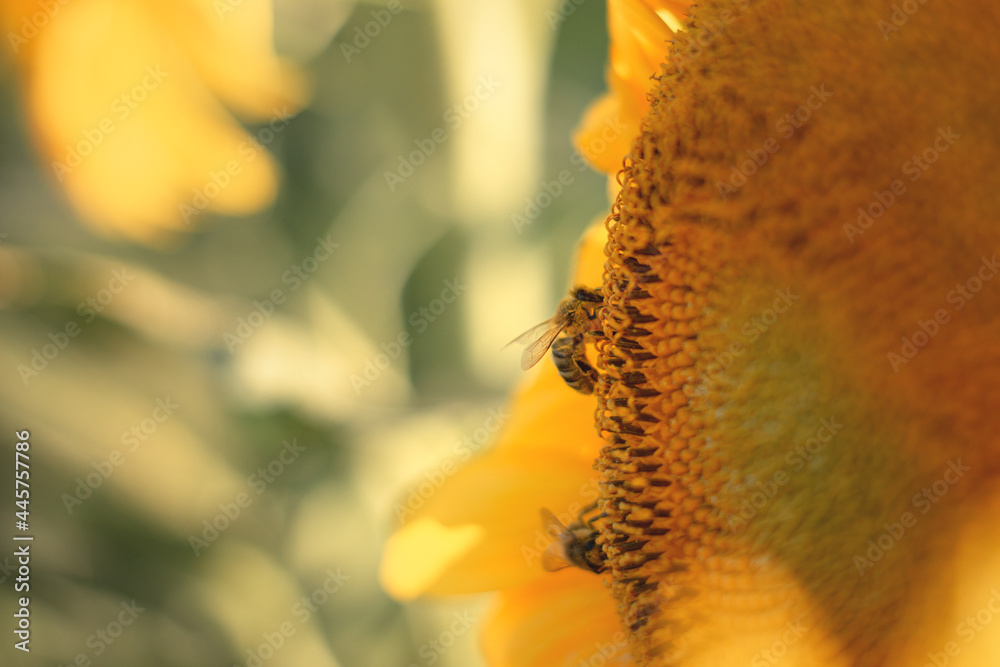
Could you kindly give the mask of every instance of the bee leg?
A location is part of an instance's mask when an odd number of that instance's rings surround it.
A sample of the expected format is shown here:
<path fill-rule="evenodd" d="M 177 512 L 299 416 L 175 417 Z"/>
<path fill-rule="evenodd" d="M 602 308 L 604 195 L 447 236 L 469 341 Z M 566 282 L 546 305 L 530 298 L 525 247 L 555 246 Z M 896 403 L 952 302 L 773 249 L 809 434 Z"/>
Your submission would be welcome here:
<path fill-rule="evenodd" d="M 598 502 L 595 501 L 580 511 L 577 521 L 580 525 L 596 532 L 598 530 L 594 527 L 595 522 L 608 516 L 605 512 L 597 512 L 595 515 L 594 511 L 598 509 Z"/>
<path fill-rule="evenodd" d="M 593 394 L 595 387 L 599 380 L 599 374 L 597 370 L 591 366 L 586 357 L 582 336 L 573 349 L 573 360 L 580 373 L 582 378 L 579 384 L 578 391 L 585 394 Z"/>

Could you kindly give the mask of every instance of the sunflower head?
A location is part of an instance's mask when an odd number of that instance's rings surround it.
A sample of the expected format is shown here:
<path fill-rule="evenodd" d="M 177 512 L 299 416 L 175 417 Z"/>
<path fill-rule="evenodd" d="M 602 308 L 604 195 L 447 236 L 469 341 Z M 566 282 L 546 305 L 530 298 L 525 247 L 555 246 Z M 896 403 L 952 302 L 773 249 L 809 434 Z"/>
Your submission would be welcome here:
<path fill-rule="evenodd" d="M 1000 51 L 993 38 L 1000 8 L 980 1 L 954 6 L 925 3 L 907 14 L 854 0 L 845 4 L 776 0 L 767 3 L 707 1 L 692 10 L 682 31 L 638 19 L 661 16 L 651 3 L 609 2 L 614 64 L 616 27 L 628 15 L 638 44 L 673 39 L 648 98 L 623 82 L 642 68 L 613 67 L 608 78 L 615 95 L 594 105 L 583 126 L 608 109 L 647 109 L 618 178 L 621 189 L 607 221 L 596 361 L 596 425 L 602 441 L 569 430 L 568 412 L 546 412 L 538 393 L 519 404 L 547 434 L 542 440 L 522 431 L 505 439 L 467 477 L 501 476 L 520 438 L 512 489 L 477 488 L 480 501 L 513 508 L 502 520 L 459 512 L 483 542 L 514 551 L 504 539 L 516 534 L 524 547 L 538 530 L 536 507 L 559 508 L 569 531 L 554 548 L 579 566 L 548 575 L 504 559 L 506 577 L 492 576 L 502 600 L 486 631 L 487 655 L 497 665 L 587 665 L 589 644 L 622 632 L 606 664 L 696 666 L 781 664 L 786 666 L 923 665 L 929 656 L 948 655 L 952 667 L 992 665 L 1000 651 L 1000 625 L 982 626 L 969 645 L 959 645 L 965 620 L 991 604 L 1000 576 L 1000 539 L 988 524 L 1000 507 L 1000 442 L 994 408 L 1000 399 L 1000 311 L 992 280 L 998 274 L 1000 138 L 991 102 L 1000 81 L 986 70 Z M 589 482 L 596 453 L 597 517 L 591 520 L 571 482 Z M 577 417 L 592 410 L 547 368 L 546 390 L 573 403 Z M 555 450 L 574 454 L 575 467 L 552 461 Z M 454 557 L 463 576 L 475 559 Z"/>
<path fill-rule="evenodd" d="M 597 463 L 602 473 L 603 532 L 612 584 L 638 664 L 739 664 L 761 656 L 786 627 L 803 629 L 782 649 L 790 664 L 918 664 L 928 646 L 945 645 L 956 624 L 996 569 L 969 555 L 969 568 L 956 574 L 956 553 L 966 552 L 981 507 L 996 506 L 994 476 L 1000 451 L 991 409 L 1000 392 L 1000 353 L 985 342 L 1000 332 L 996 296 L 971 298 L 970 282 L 984 286 L 1000 238 L 993 172 L 981 168 L 996 161 L 1000 140 L 979 93 L 984 54 L 998 52 L 981 31 L 977 11 L 996 17 L 997 9 L 922 6 L 900 29 L 885 33 L 869 3 L 736 5 L 712 1 L 699 5 L 676 40 L 620 179 L 622 190 L 609 219 L 597 420 L 606 442 Z M 933 503 L 921 495 L 938 483 L 948 500 Z M 943 58 L 926 44 L 963 44 Z M 670 66 L 676 55 L 685 54 L 684 67 Z"/>

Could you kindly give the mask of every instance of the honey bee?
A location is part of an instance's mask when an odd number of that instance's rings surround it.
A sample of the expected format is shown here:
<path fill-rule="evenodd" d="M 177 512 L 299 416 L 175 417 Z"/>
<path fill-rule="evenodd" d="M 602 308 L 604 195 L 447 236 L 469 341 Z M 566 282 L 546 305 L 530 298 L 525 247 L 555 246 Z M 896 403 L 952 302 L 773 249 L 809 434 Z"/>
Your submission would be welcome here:
<path fill-rule="evenodd" d="M 542 566 L 546 571 L 553 572 L 571 566 L 597 573 L 603 572 L 606 568 L 606 557 L 602 548 L 596 541 L 598 532 L 592 525 L 593 520 L 605 516 L 601 514 L 586 522 L 581 516 L 567 527 L 548 509 L 542 508 L 541 513 L 545 530 L 556 538 L 548 547 L 542 556 Z"/>
<path fill-rule="evenodd" d="M 570 292 L 570 296 L 561 301 L 554 316 L 522 334 L 511 343 L 527 344 L 521 359 L 521 368 L 526 371 L 538 363 L 551 347 L 554 363 L 561 376 L 570 387 L 584 394 L 592 394 L 599 375 L 587 360 L 585 350 L 586 337 L 600 337 L 604 334 L 597 325 L 598 305 L 604 302 L 600 292 L 577 286 Z"/>

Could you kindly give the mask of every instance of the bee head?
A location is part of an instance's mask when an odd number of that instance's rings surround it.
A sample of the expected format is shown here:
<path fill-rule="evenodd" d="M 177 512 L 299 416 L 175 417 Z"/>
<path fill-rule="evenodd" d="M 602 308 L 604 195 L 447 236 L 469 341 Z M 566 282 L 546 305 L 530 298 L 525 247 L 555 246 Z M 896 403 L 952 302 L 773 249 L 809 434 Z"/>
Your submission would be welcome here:
<path fill-rule="evenodd" d="M 599 548 L 592 536 L 591 538 L 584 540 L 575 539 L 567 542 L 564 547 L 568 562 L 577 567 L 597 573 L 603 571 L 604 565 L 598 553 L 595 553 Z"/>

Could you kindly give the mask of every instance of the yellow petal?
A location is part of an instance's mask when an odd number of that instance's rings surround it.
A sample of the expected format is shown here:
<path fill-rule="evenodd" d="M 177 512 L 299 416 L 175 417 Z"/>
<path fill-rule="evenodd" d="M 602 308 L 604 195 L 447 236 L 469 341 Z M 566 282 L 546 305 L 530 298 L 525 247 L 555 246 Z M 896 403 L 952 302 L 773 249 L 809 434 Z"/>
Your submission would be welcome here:
<path fill-rule="evenodd" d="M 658 72 L 661 64 L 666 59 L 670 41 L 674 34 L 671 24 L 677 27 L 679 18 L 685 15 L 690 3 L 682 0 L 608 0 L 608 18 L 611 47 L 607 78 L 610 92 L 589 107 L 575 133 L 574 142 L 581 153 L 598 169 L 613 174 L 619 170 L 634 138 L 638 136 L 640 123 L 648 108 L 647 94 L 652 84 L 651 77 Z"/>
<path fill-rule="evenodd" d="M 552 363 L 547 358 L 539 363 L 540 368 L 531 372 L 536 375 L 515 395 L 510 411 L 510 416 L 494 447 L 496 451 L 509 454 L 520 453 L 528 460 L 537 454 L 552 451 L 590 465 L 603 443 L 594 429 L 594 398 L 574 391 L 567 386 Z"/>
<path fill-rule="evenodd" d="M 616 174 L 622 167 L 622 161 L 629 152 L 632 140 L 638 135 L 639 129 L 638 122 L 642 116 L 640 109 L 633 106 L 624 106 L 630 101 L 615 93 L 611 93 L 602 97 L 588 107 L 574 134 L 573 141 L 579 151 L 593 167 L 609 174 Z"/>
<path fill-rule="evenodd" d="M 599 575 L 572 568 L 550 575 L 524 586 L 500 593 L 496 607 L 484 624 L 482 640 L 488 663 L 493 667 L 576 667 L 580 665 L 628 666 L 633 664 L 626 635 L 616 611 L 616 604 L 603 584 Z"/>
<path fill-rule="evenodd" d="M 483 530 L 481 526 L 471 525 L 446 526 L 431 517 L 422 517 L 413 521 L 403 530 L 396 533 L 387 541 L 386 553 L 381 565 L 381 576 L 384 588 L 399 599 L 412 599 L 433 585 L 454 562 L 482 540 Z M 421 558 L 418 554 L 432 553 L 434 558 Z"/>
<path fill-rule="evenodd" d="M 632 95 L 645 102 L 646 94 L 651 85 L 650 77 L 657 72 L 665 59 L 674 33 L 667 23 L 657 12 L 661 3 L 644 2 L 640 0 L 608 0 L 608 19 L 611 44 L 610 67 L 615 77 L 631 86 Z"/>
<path fill-rule="evenodd" d="M 227 105 L 240 112 L 259 119 L 265 119 L 275 115 L 287 115 L 305 100 L 305 82 L 303 76 L 292 64 L 276 56 L 273 49 L 273 9 L 271 0 L 243 0 L 235 7 L 212 0 L 185 0 L 181 2 L 149 4 L 159 18 L 170 27 L 171 33 L 181 40 L 185 49 L 192 58 L 204 83 Z M 284 106 L 292 107 L 282 112 Z"/>
<path fill-rule="evenodd" d="M 587 229 L 578 245 L 576 265 L 572 281 L 574 285 L 579 284 L 596 289 L 600 287 L 603 275 L 605 256 L 605 247 L 608 235 L 604 224 L 605 216 L 601 216 L 598 221 Z"/>
<path fill-rule="evenodd" d="M 246 2 L 246 13 L 221 20 L 207 0 L 166 3 L 112 0 L 78 0 L 61 5 L 46 26 L 17 50 L 32 129 L 53 175 L 83 218 L 106 233 L 152 242 L 189 228 L 204 210 L 231 215 L 249 214 L 271 203 L 276 191 L 276 165 L 261 144 L 269 142 L 287 123 L 281 116 L 293 113 L 302 96 L 302 80 L 270 52 L 269 3 Z M 241 109 L 262 118 L 274 114 L 273 123 L 251 138 L 216 100 L 216 94 Z M 33 4 L 18 3 L 5 8 L 5 25 L 18 31 Z"/>
<path fill-rule="evenodd" d="M 541 555 L 552 539 L 543 531 L 539 512 L 541 507 L 550 508 L 564 523 L 570 521 L 599 494 L 591 460 L 542 451 L 528 458 L 519 453 L 512 455 L 492 452 L 459 470 L 425 502 L 416 492 L 399 501 L 406 507 L 418 507 L 408 523 L 386 545 L 381 572 L 383 586 L 396 597 L 407 598 L 423 593 L 448 594 L 479 592 L 506 588 L 524 583 L 543 575 L 540 563 Z M 471 527 L 475 527 L 477 540 L 469 539 Z M 435 535 L 445 535 L 449 539 L 435 540 Z"/>

